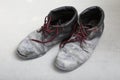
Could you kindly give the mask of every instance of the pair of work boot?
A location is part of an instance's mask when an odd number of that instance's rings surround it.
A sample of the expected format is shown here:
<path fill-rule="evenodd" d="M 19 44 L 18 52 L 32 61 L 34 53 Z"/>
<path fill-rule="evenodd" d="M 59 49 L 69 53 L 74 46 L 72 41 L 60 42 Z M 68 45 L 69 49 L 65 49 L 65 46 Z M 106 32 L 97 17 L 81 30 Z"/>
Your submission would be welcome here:
<path fill-rule="evenodd" d="M 58 54 L 56 57 L 55 62 L 55 66 L 60 69 L 66 71 L 71 71 L 79 67 L 79 66 L 87 61 L 93 52 L 103 32 L 104 28 L 104 12 L 101 8 L 97 6 L 93 6 L 88 8 L 85 10 L 78 16 L 77 10 L 74 7 L 70 6 L 63 6 L 50 11 L 50 12 L 45 19 L 43 26 L 42 25 L 40 29 L 34 31 L 27 36 L 19 45 L 17 49 L 17 53 L 21 59 L 31 59 L 36 58 L 42 56 L 55 45 L 58 43 L 60 43 Z"/>

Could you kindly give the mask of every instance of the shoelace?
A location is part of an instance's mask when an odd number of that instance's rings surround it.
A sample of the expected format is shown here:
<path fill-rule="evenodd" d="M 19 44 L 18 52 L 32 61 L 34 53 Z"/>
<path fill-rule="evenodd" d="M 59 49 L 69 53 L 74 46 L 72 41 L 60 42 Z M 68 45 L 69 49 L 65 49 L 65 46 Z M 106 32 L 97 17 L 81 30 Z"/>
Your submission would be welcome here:
<path fill-rule="evenodd" d="M 77 41 L 81 43 L 84 42 L 85 42 L 85 39 L 86 41 L 88 34 L 89 36 L 88 32 L 93 31 L 95 32 L 99 30 L 98 29 L 97 27 L 91 28 L 84 26 L 81 24 L 79 25 L 79 29 L 77 29 L 77 24 L 75 28 L 75 33 L 74 31 L 72 35 L 73 39 L 69 38 L 70 39 L 64 40 L 60 45 L 60 49 L 62 46 L 63 48 L 66 43 L 75 42 Z M 89 25 L 88 24 L 88 26 L 89 26 Z"/>
<path fill-rule="evenodd" d="M 59 31 L 59 26 L 58 28 L 59 25 L 54 26 L 54 29 L 53 30 L 51 29 L 50 28 L 51 17 L 45 17 L 44 25 L 42 27 L 38 32 L 37 30 L 38 33 L 43 32 L 41 33 L 45 36 L 51 33 L 52 33 L 56 34 L 50 38 L 50 39 L 46 41 L 42 41 L 34 39 L 30 39 L 33 41 L 40 43 L 45 43 L 50 42 L 54 39 L 56 39 L 54 38 L 58 35 Z"/>

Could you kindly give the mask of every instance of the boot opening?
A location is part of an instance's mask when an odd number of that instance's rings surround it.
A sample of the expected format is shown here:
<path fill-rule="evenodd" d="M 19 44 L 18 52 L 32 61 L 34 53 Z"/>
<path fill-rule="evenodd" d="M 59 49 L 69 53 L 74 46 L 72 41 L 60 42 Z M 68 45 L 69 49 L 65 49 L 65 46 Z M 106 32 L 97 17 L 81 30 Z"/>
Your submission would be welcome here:
<path fill-rule="evenodd" d="M 53 11 L 51 11 L 51 16 L 52 18 L 51 25 L 59 25 L 64 24 L 71 20 L 75 14 L 76 13 L 74 9 L 75 8 L 69 7 L 64 7 L 66 8 L 57 9 Z"/>
<path fill-rule="evenodd" d="M 88 9 L 83 12 L 80 16 L 81 20 L 80 20 L 84 26 L 85 25 L 86 25 L 90 27 L 93 27 L 98 25 L 101 19 L 102 15 L 102 13 L 99 7 L 95 7 Z"/>

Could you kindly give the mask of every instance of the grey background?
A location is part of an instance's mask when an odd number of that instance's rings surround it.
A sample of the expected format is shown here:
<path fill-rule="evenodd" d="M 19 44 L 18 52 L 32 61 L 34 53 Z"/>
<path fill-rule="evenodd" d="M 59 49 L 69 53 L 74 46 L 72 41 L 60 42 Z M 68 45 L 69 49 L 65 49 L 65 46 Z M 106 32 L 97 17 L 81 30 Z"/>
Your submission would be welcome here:
<path fill-rule="evenodd" d="M 120 0 L 0 0 L 0 80 L 120 80 Z M 59 49 L 57 44 L 54 48 L 53 48 L 45 55 L 42 57 L 33 60 L 29 60 L 27 61 L 21 60 L 16 57 L 15 52 L 17 46 L 21 40 L 29 34 L 29 33 L 43 25 L 44 19 L 44 18 L 48 13 L 50 10 L 61 6 L 65 6 L 66 5 L 70 5 L 75 6 L 79 13 L 88 7 L 96 5 L 99 6 L 104 9 L 106 17 L 105 18 L 105 27 L 103 35 L 94 53 L 88 61 L 83 65 L 77 69 L 71 72 L 62 72 L 58 70 L 54 67 L 54 59 L 56 56 Z"/>

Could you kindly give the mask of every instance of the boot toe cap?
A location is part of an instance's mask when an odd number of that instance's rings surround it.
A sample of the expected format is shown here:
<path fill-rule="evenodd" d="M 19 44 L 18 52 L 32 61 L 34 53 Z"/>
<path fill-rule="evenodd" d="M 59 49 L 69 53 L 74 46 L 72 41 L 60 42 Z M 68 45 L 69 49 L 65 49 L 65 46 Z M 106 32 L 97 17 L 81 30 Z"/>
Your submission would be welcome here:
<path fill-rule="evenodd" d="M 32 40 L 26 39 L 22 41 L 19 45 L 17 49 L 17 54 L 20 58 L 25 59 L 32 59 L 37 57 L 41 55 L 39 54 L 44 54 L 41 52 L 44 52 L 40 50 L 40 45 L 38 48 L 38 46 L 33 43 L 35 42 L 30 41 Z"/>
<path fill-rule="evenodd" d="M 65 71 L 71 71 L 77 68 L 79 64 L 77 61 L 78 60 L 76 60 L 70 55 L 64 52 L 65 51 L 60 51 L 58 56 L 56 58 L 55 62 L 55 66 L 59 69 Z"/>

